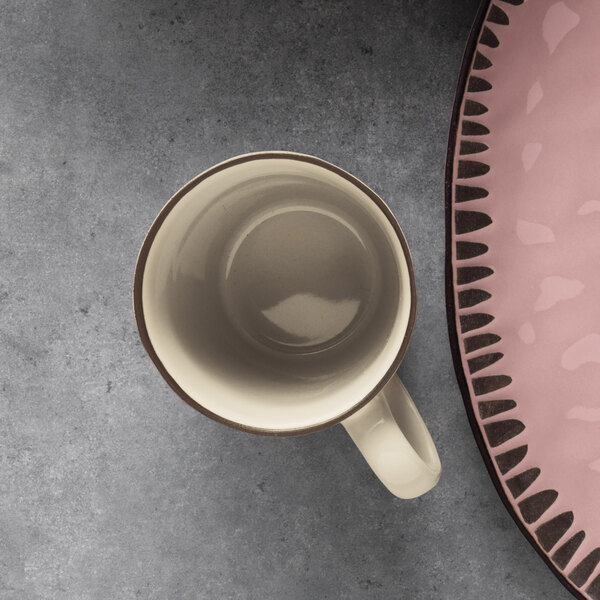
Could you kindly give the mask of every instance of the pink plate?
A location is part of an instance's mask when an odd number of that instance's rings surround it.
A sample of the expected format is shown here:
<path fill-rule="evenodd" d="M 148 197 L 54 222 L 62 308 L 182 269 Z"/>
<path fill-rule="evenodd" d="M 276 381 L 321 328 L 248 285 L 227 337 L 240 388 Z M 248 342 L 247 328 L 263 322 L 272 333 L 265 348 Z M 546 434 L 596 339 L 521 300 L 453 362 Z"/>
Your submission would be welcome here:
<path fill-rule="evenodd" d="M 449 327 L 457 374 L 476 439 L 501 497 L 521 529 L 555 573 L 577 598 L 600 600 L 600 0 L 499 0 L 482 5 L 466 51 L 454 111 L 447 163 L 447 296 Z"/>

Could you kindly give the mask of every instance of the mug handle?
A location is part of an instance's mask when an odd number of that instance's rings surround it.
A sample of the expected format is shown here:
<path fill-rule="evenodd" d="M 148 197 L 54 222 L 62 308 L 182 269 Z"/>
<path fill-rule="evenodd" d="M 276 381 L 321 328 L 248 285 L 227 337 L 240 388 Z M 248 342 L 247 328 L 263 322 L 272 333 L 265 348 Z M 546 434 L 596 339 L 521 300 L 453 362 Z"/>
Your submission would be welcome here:
<path fill-rule="evenodd" d="M 381 391 L 363 407 L 341 422 L 374 472 L 391 493 L 401 498 L 414 498 L 423 494 L 435 486 L 441 476 L 441 463 L 433 441 L 412 399 L 398 376 L 393 376 Z"/>

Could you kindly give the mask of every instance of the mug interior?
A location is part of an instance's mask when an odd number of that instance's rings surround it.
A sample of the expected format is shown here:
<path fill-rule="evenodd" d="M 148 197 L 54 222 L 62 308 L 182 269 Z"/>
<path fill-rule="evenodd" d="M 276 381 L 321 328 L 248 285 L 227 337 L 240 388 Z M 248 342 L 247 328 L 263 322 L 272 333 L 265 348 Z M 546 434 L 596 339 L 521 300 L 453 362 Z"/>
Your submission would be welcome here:
<path fill-rule="evenodd" d="M 410 267 L 389 209 L 374 200 L 374 194 L 343 171 L 312 157 L 282 154 L 275 157 L 261 155 L 238 157 L 198 177 L 171 200 L 155 223 L 145 243 L 148 248 L 141 283 L 142 316 L 152 348 L 164 369 L 186 395 L 208 412 L 242 428 L 270 431 L 296 431 L 335 421 L 370 395 L 398 360 L 413 310 Z"/>

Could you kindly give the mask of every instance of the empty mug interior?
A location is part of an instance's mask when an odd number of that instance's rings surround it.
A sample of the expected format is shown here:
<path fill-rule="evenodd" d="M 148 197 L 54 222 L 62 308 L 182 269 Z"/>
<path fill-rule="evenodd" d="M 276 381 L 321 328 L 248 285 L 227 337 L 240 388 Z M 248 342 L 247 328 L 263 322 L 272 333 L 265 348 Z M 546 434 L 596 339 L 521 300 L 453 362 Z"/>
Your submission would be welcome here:
<path fill-rule="evenodd" d="M 389 214 L 348 175 L 319 160 L 282 155 L 275 158 L 253 156 L 235 159 L 198 177 L 169 203 L 153 227 L 142 279 L 143 318 L 150 342 L 163 368 L 193 401 L 217 416 L 239 426 L 272 431 L 287 431 L 310 428 L 336 419 L 366 398 L 386 375 L 399 355 L 411 314 L 411 280 L 406 256 Z"/>

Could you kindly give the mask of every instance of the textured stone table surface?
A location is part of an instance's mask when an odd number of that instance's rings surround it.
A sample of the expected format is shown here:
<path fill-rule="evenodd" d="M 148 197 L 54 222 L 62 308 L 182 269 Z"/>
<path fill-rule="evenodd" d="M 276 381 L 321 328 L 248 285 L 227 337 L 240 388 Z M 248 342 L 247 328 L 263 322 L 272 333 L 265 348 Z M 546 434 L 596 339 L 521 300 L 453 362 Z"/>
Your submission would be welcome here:
<path fill-rule="evenodd" d="M 444 305 L 444 163 L 450 114 L 463 49 L 477 6 L 476 0 L 320 1 L 17 1 L 5 0 L 0 10 L 0 388 L 0 599 L 349 599 L 570 599 L 520 533 L 499 500 L 471 435 L 451 362 Z M 385 198 L 399 219 L 414 253 L 419 295 L 419 313 L 415 333 L 401 372 L 438 444 L 445 472 L 438 486 L 420 500 L 398 501 L 379 483 L 340 426 L 312 435 L 278 439 L 250 435 L 215 424 L 176 397 L 161 378 L 140 345 L 131 309 L 131 283 L 138 248 L 151 221 L 168 197 L 197 173 L 231 155 L 265 149 L 287 149 L 319 155 L 356 174 Z"/>

